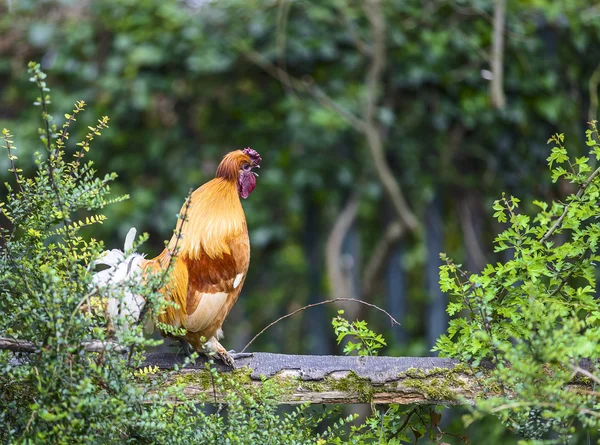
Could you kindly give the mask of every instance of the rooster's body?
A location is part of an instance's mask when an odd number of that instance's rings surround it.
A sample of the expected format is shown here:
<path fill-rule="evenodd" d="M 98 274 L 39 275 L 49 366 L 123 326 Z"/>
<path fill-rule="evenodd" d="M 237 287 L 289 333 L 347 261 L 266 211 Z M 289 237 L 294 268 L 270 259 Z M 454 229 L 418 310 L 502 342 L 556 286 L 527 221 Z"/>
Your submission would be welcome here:
<path fill-rule="evenodd" d="M 228 364 L 234 362 L 218 340 L 222 335 L 222 324 L 238 297 L 245 281 L 250 259 L 250 246 L 246 221 L 240 198 L 247 198 L 256 185 L 255 175 L 250 169 L 260 166 L 261 157 L 252 149 L 233 151 L 226 155 L 219 166 L 215 178 L 194 191 L 183 206 L 175 233 L 164 251 L 154 259 L 138 261 L 142 273 L 161 273 L 172 263 L 171 275 L 162 292 L 165 298 L 176 303 L 178 307 L 170 307 L 158 317 L 159 321 L 177 328 L 185 328 L 187 334 L 182 338 L 200 353 L 205 349 L 216 354 Z"/>

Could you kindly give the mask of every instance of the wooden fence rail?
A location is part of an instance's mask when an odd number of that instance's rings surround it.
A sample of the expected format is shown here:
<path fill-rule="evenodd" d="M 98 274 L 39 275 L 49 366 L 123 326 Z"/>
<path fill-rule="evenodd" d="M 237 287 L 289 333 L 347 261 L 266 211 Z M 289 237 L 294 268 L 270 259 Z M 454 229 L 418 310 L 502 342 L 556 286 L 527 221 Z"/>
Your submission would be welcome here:
<path fill-rule="evenodd" d="M 364 357 L 342 356 L 314 356 L 259 353 L 238 354 L 234 370 L 219 363 L 215 365 L 220 372 L 231 373 L 230 377 L 246 386 L 263 384 L 264 380 L 275 379 L 284 392 L 280 402 L 286 404 L 310 403 L 337 404 L 369 403 L 382 404 L 431 404 L 435 403 L 452 404 L 472 403 L 473 399 L 484 390 L 473 371 L 451 359 L 427 357 Z M 224 394 L 215 393 L 205 360 L 201 358 L 194 365 L 186 367 L 177 373 L 175 380 L 185 383 L 185 393 L 189 398 L 210 401 L 216 397 L 218 401 L 223 400 Z M 171 353 L 152 353 L 147 355 L 144 366 L 159 367 L 159 372 L 171 369 L 184 361 L 182 357 Z"/>
<path fill-rule="evenodd" d="M 255 352 L 257 353 L 233 354 L 236 363 L 233 369 L 217 361 L 213 366 L 225 376 L 221 391 L 217 390 L 210 372 L 207 368 L 207 360 L 203 355 L 194 363 L 173 373 L 174 366 L 183 364 L 184 356 L 173 353 L 148 353 L 142 366 L 152 374 L 169 372 L 169 382 L 184 384 L 184 393 L 189 399 L 201 401 L 224 401 L 229 383 L 234 382 L 247 389 L 256 388 L 272 380 L 281 390 L 280 404 L 312 403 L 317 404 L 348 404 L 363 403 L 386 404 L 471 404 L 477 398 L 497 393 L 498 389 L 484 385 L 482 374 L 490 370 L 485 367 L 474 369 L 453 359 L 430 357 L 384 357 L 328 356 L 294 355 Z M 38 346 L 29 341 L 0 338 L 0 349 L 8 350 L 18 354 L 34 353 L 39 350 Z M 109 348 L 126 353 L 127 349 L 111 341 L 103 342 L 96 341 L 82 344 L 84 350 L 93 353 Z M 568 385 L 575 391 L 589 391 L 589 382 L 580 379 Z M 579 365 L 584 371 L 591 368 L 589 360 L 582 360 Z"/>

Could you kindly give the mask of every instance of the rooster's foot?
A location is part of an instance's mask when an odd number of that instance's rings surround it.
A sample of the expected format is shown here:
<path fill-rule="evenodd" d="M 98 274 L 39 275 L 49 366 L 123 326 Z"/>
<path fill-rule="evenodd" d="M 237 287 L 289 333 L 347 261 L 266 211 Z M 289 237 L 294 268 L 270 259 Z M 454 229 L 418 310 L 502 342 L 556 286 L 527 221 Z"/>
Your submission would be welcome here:
<path fill-rule="evenodd" d="M 186 340 L 182 339 L 179 340 L 180 348 L 178 352 L 182 352 L 186 357 L 190 357 L 194 351 L 194 349 Z"/>
<path fill-rule="evenodd" d="M 233 357 L 226 351 L 223 353 L 217 353 L 217 355 L 223 362 L 223 363 L 232 368 L 235 368 L 235 361 Z"/>
<path fill-rule="evenodd" d="M 235 360 L 227 351 L 218 341 L 215 337 L 210 337 L 212 338 L 203 345 L 204 349 L 209 356 L 215 356 L 220 359 L 223 363 L 232 368 L 236 367 L 235 366 Z"/>

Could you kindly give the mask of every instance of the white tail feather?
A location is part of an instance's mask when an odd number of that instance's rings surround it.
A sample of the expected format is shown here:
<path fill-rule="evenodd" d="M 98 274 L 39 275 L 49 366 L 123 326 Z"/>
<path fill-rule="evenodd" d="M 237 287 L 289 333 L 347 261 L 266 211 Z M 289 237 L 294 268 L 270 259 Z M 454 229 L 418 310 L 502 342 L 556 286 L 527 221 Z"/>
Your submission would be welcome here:
<path fill-rule="evenodd" d="M 135 239 L 136 229 L 132 227 L 127 234 L 124 247 L 124 252 L 117 249 L 104 252 L 91 266 L 100 265 L 108 266 L 107 268 L 95 273 L 92 279 L 94 286 L 98 288 L 104 297 L 108 297 L 107 310 L 107 316 L 115 331 L 117 337 L 121 336 L 131 325 L 139 320 L 145 301 L 141 295 L 135 294 L 127 287 L 141 279 L 142 265 L 144 259 L 143 255 L 131 251 Z"/>

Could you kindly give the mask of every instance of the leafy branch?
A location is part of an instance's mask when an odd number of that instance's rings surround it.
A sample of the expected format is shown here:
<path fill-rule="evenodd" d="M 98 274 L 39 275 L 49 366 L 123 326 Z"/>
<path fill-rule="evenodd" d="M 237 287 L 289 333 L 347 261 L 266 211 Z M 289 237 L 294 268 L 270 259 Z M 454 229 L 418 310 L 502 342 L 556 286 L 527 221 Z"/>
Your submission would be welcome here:
<path fill-rule="evenodd" d="M 9 170 L 14 174 L 16 182 L 21 192 L 25 192 L 24 191 L 19 174 L 23 169 L 17 169 L 14 161 L 18 159 L 16 155 L 12 154 L 11 149 L 14 150 L 16 149 L 11 139 L 13 137 L 10 133 L 8 129 L 3 129 L 2 134 L 4 141 L 4 146 L 7 150 L 8 156 L 11 166 Z"/>

